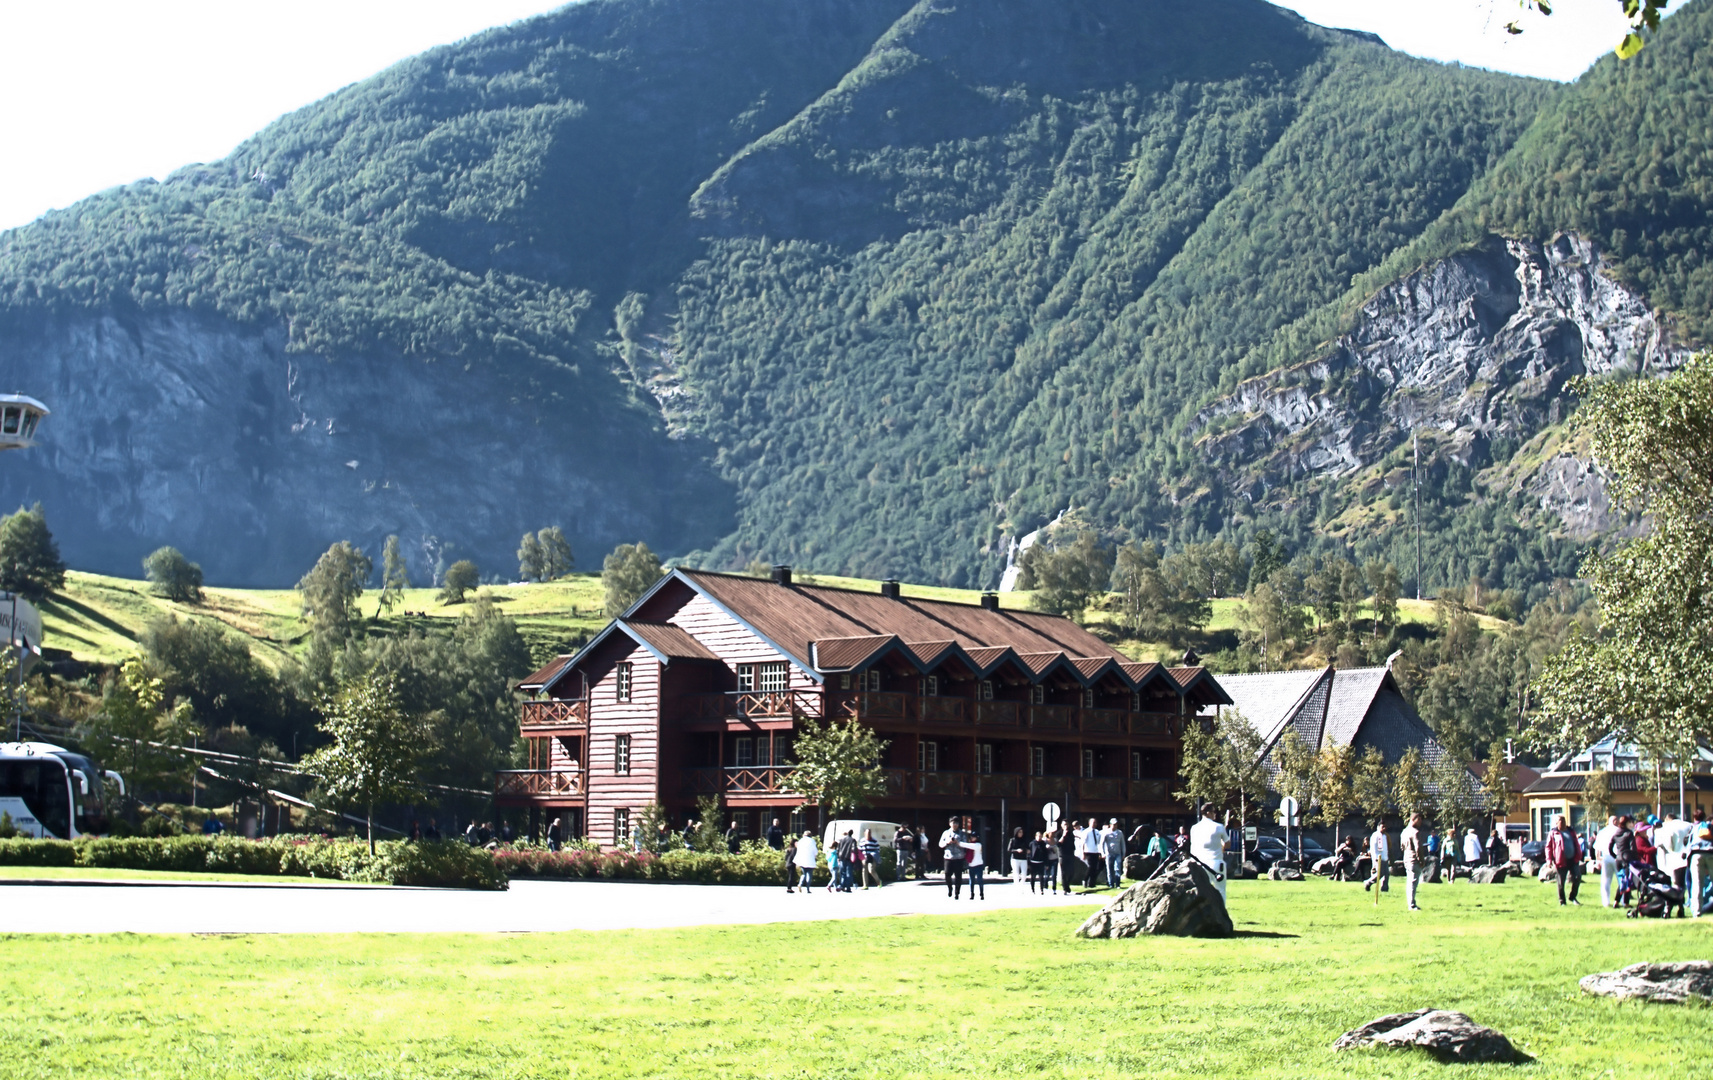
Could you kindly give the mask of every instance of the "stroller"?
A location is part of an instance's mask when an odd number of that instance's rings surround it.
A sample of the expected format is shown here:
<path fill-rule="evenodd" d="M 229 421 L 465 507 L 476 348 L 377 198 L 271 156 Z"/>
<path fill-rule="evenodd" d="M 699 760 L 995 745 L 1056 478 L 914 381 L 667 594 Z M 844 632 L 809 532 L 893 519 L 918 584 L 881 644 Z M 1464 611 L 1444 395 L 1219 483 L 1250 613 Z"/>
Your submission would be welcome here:
<path fill-rule="evenodd" d="M 1627 903 L 1629 892 L 1633 889 L 1636 894 L 1636 905 L 1629 913 L 1629 917 L 1668 918 L 1674 909 L 1679 917 L 1684 917 L 1685 899 L 1684 890 L 1676 886 L 1670 876 L 1646 863 L 1633 863 L 1625 872 L 1625 887 L 1623 894 Z"/>

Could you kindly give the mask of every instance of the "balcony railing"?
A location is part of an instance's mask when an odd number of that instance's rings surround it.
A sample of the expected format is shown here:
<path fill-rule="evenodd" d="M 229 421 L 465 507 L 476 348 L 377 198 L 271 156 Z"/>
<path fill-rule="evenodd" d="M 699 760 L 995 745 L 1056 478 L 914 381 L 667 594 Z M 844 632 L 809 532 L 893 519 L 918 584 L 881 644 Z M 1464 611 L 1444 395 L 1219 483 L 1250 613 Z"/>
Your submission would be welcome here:
<path fill-rule="evenodd" d="M 818 691 L 803 690 L 772 691 L 744 691 L 695 695 L 692 715 L 698 719 L 771 719 L 820 718 L 823 714 L 823 698 Z"/>
<path fill-rule="evenodd" d="M 541 729 L 560 729 L 570 727 L 588 727 L 588 704 L 586 700 L 544 700 L 523 702 L 520 726 L 524 733 Z"/>
<path fill-rule="evenodd" d="M 1078 792 L 1083 799 L 1107 801 L 1122 801 L 1125 797 L 1126 780 L 1111 778 L 1084 778 L 1079 781 Z"/>
<path fill-rule="evenodd" d="M 975 722 L 979 726 L 1017 728 L 1019 721 L 1019 705 L 1014 702 L 988 700 L 976 702 Z"/>
<path fill-rule="evenodd" d="M 775 766 L 741 766 L 721 768 L 697 768 L 684 770 L 684 785 L 687 795 L 719 795 L 789 793 L 788 781 L 793 770 L 789 767 Z"/>
<path fill-rule="evenodd" d="M 1130 716 L 1130 733 L 1134 735 L 1170 735 L 1172 731 L 1173 715 L 1164 713 L 1132 712 Z"/>
<path fill-rule="evenodd" d="M 1121 710 L 1097 709 L 1084 708 L 1080 713 L 1080 728 L 1084 733 L 1103 734 L 1121 734 L 1125 733 L 1127 713 Z"/>
<path fill-rule="evenodd" d="M 1073 729 L 1076 710 L 1073 706 L 1033 705 L 1028 708 L 1028 724 L 1031 729 L 1040 730 L 1069 731 Z"/>
<path fill-rule="evenodd" d="M 961 772 L 920 772 L 917 776 L 919 793 L 924 795 L 955 796 L 965 795 L 967 791 L 966 774 Z"/>
<path fill-rule="evenodd" d="M 918 697 L 918 715 L 920 720 L 927 723 L 962 724 L 967 723 L 966 700 L 958 697 L 934 696 Z M 988 703 L 976 702 L 977 723 L 981 723 L 981 706 Z"/>
<path fill-rule="evenodd" d="M 909 707 L 911 696 L 902 693 L 882 692 L 862 692 L 841 696 L 837 706 L 840 714 L 849 717 L 876 719 L 912 719 Z"/>
<path fill-rule="evenodd" d="M 1069 790 L 1074 789 L 1076 782 L 1075 778 L 1064 776 L 1029 776 L 1027 780 L 1027 792 L 1029 796 L 1050 799 L 1062 798 Z"/>
<path fill-rule="evenodd" d="M 1130 781 L 1130 800 L 1136 802 L 1171 802 L 1170 783 L 1167 779 L 1156 778 Z"/>
<path fill-rule="evenodd" d="M 496 772 L 495 796 L 542 798 L 575 797 L 584 794 L 582 770 L 562 769 L 541 770 L 505 770 Z"/>
<path fill-rule="evenodd" d="M 1021 795 L 1023 777 L 1017 774 L 994 774 L 976 774 L 975 779 L 975 794 L 979 796 L 1000 797 L 1017 797 Z"/>

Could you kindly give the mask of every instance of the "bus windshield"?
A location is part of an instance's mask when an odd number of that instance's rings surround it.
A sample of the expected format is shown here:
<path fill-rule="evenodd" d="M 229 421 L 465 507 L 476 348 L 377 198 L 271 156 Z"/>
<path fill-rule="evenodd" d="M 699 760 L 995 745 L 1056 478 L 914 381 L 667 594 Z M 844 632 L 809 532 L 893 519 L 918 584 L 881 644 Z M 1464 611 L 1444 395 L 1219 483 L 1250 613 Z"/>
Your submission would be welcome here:
<path fill-rule="evenodd" d="M 106 832 L 108 825 L 108 815 L 105 803 L 102 773 L 89 758 L 76 753 L 61 752 L 56 754 L 75 775 L 70 776 L 70 794 L 76 807 L 75 820 L 78 834 L 92 834 Z M 78 782 L 80 775 L 84 783 L 80 786 Z"/>
<path fill-rule="evenodd" d="M 70 839 L 72 810 L 66 763 L 53 756 L 44 756 L 33 759 L 14 759 L 0 760 L 0 800 L 18 800 L 48 834 L 61 839 Z"/>

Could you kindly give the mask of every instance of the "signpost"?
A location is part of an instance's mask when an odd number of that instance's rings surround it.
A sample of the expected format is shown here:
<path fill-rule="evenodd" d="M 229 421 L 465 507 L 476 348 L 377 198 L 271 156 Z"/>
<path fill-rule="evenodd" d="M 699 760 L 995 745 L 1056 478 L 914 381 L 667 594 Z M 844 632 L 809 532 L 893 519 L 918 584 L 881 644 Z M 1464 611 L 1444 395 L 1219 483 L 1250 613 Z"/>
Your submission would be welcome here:
<path fill-rule="evenodd" d="M 1048 828 L 1053 829 L 1061 816 L 1060 806 L 1053 802 L 1046 802 L 1042 808 L 1042 816 Z"/>
<path fill-rule="evenodd" d="M 1287 853 L 1290 849 L 1290 830 L 1292 826 L 1300 824 L 1299 805 L 1296 799 L 1290 796 L 1284 796 L 1281 800 L 1279 812 L 1281 822 L 1286 828 L 1286 843 Z M 1301 852 L 1299 846 L 1298 855 L 1298 861 L 1301 862 Z"/>

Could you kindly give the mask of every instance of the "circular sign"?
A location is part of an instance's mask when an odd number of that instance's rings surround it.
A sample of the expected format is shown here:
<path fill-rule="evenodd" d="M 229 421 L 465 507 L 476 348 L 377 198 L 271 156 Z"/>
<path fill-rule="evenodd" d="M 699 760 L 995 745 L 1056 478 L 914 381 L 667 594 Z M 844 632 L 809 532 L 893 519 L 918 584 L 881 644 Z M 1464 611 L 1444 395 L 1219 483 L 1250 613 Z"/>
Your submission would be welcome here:
<path fill-rule="evenodd" d="M 1042 808 L 1042 815 L 1045 822 L 1050 826 L 1057 822 L 1062 814 L 1060 808 L 1055 802 L 1047 802 Z"/>
<path fill-rule="evenodd" d="M 1279 813 L 1284 824 L 1299 824 L 1298 814 L 1299 806 L 1296 799 L 1287 795 L 1281 799 Z"/>

